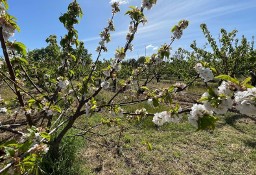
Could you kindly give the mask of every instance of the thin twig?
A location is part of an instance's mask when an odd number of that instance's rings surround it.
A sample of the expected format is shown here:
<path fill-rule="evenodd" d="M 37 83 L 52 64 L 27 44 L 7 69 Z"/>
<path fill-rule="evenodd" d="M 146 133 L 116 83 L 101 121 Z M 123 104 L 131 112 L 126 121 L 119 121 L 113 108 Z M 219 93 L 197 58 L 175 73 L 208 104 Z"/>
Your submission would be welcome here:
<path fill-rule="evenodd" d="M 13 129 L 1 126 L 0 125 L 0 130 L 6 131 L 19 135 L 23 135 L 23 133 L 19 131 L 13 130 Z"/>
<path fill-rule="evenodd" d="M 20 65 L 21 68 L 25 74 L 29 81 L 40 94 L 43 94 L 39 88 L 37 86 L 32 80 L 28 74 L 27 73 L 23 66 Z"/>

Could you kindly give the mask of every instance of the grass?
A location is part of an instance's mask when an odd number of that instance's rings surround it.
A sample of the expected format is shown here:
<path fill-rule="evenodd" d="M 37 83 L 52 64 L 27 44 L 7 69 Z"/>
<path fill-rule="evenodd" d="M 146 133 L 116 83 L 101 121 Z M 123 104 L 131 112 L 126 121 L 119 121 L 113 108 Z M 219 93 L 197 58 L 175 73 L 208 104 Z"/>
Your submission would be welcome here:
<path fill-rule="evenodd" d="M 138 125 L 134 123 L 127 124 L 128 130 L 121 136 L 122 154 L 118 154 L 115 145 L 118 139 L 118 134 L 107 135 L 107 137 L 93 138 L 94 142 L 88 142 L 86 147 L 80 149 L 78 156 L 79 160 L 83 161 L 88 174 L 161 174 L 254 174 L 256 171 L 255 162 L 256 164 L 256 141 L 255 137 L 256 131 L 256 127 L 255 122 L 247 118 L 237 118 L 233 116 L 229 116 L 219 122 L 216 130 L 212 132 L 208 132 L 202 131 L 198 132 L 186 122 L 179 124 L 172 124 L 166 125 L 158 129 L 150 123 L 151 118 Z M 108 129 L 103 127 L 99 129 L 101 133 Z M 234 120 L 232 126 L 227 122 Z M 105 144 L 113 147 L 107 147 L 100 145 Z M 149 143 L 152 147 L 152 150 L 148 147 Z"/>
<path fill-rule="evenodd" d="M 93 133 L 86 136 L 91 140 L 85 139 L 86 145 L 78 151 L 77 156 L 81 164 L 85 174 L 95 174 L 106 175 L 104 174 L 128 175 L 132 174 L 137 175 L 145 174 L 160 175 L 187 174 L 255 174 L 256 170 L 255 164 L 256 162 L 256 141 L 255 137 L 256 131 L 256 121 L 250 118 L 229 113 L 223 118 L 218 121 L 216 129 L 212 132 L 202 131 L 196 132 L 194 128 L 185 121 L 179 124 L 169 124 L 159 128 L 155 127 L 152 122 L 152 117 L 149 117 L 142 121 L 130 121 L 125 118 L 121 118 L 121 126 L 127 129 L 123 133 L 113 131 L 119 131 L 120 127 L 119 125 L 110 127 L 105 125 L 94 130 Z M 166 110 L 166 106 L 162 106 L 158 108 L 154 108 L 146 103 L 136 104 L 125 109 L 132 110 L 144 107 L 151 112 Z M 198 94 L 206 91 L 202 87 L 196 86 L 189 89 L 185 94 L 197 94 L 184 98 L 187 100 L 197 100 Z M 101 117 L 112 117 L 108 114 L 103 114 L 90 119 L 91 124 L 100 122 Z M 99 133 L 100 135 L 94 134 Z"/>
<path fill-rule="evenodd" d="M 184 121 L 178 124 L 169 124 L 162 127 L 158 128 L 152 123 L 152 117 L 148 117 L 143 121 L 129 120 L 124 117 L 117 117 L 120 119 L 119 124 L 104 125 L 88 130 L 87 134 L 74 140 L 70 139 L 74 130 L 67 136 L 64 142 L 62 163 L 55 162 L 54 170 L 63 174 L 106 175 L 145 175 L 197 174 L 195 175 L 206 174 L 242 174 L 246 175 L 251 174 L 256 174 L 256 137 L 256 123 L 255 119 L 229 113 L 223 118 L 219 120 L 215 130 L 211 132 L 202 131 L 196 132 L 194 128 L 184 120 Z M 194 101 L 201 97 L 197 94 L 202 94 L 205 90 L 204 86 L 196 84 L 183 93 L 178 94 L 175 98 L 176 101 L 184 101 L 183 108 L 190 107 Z M 85 121 L 83 117 L 76 122 L 77 127 L 84 127 L 93 126 L 101 123 L 102 118 L 113 118 L 112 114 L 107 112 L 103 112 L 92 117 Z M 141 103 L 124 108 L 129 111 L 144 107 L 151 113 L 169 109 L 166 105 L 155 108 L 146 103 Z M 115 93 L 103 91 L 100 98 L 104 99 L 108 99 Z M 162 83 L 158 86 L 155 82 L 151 87 L 168 87 L 169 83 Z M 3 98 L 10 98 L 12 94 L 4 93 L 4 87 L 1 92 Z M 122 94 L 115 101 L 123 101 L 126 94 Z"/>

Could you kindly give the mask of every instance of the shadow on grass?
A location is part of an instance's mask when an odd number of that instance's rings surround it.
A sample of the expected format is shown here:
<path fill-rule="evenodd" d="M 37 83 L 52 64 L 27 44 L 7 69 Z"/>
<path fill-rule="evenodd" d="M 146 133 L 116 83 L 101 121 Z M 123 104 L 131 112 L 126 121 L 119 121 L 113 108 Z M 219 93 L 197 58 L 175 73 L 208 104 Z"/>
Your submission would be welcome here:
<path fill-rule="evenodd" d="M 245 140 L 244 142 L 246 146 L 250 147 L 254 149 L 256 148 L 256 140 Z"/>
<path fill-rule="evenodd" d="M 231 126 L 235 129 L 239 131 L 240 132 L 245 133 L 245 131 L 240 128 L 242 127 L 237 125 L 237 121 L 241 119 L 249 119 L 253 121 L 254 121 L 255 125 L 256 123 L 256 118 L 251 117 L 243 115 L 238 115 L 238 114 L 236 115 L 231 115 L 225 118 L 225 120 L 226 124 L 227 124 Z"/>

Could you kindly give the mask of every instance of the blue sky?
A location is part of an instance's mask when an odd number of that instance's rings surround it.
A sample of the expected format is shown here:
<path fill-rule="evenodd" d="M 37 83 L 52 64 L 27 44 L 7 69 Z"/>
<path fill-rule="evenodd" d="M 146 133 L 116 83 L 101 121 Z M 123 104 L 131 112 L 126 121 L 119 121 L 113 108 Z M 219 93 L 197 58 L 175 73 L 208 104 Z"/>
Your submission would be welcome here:
<path fill-rule="evenodd" d="M 162 44 L 170 41 L 170 28 L 182 19 L 186 19 L 190 21 L 189 27 L 185 30 L 182 38 L 174 43 L 172 47 L 175 51 L 179 46 L 191 51 L 190 45 L 195 39 L 199 46 L 203 46 L 206 41 L 201 31 L 200 26 L 201 23 L 206 23 L 213 36 L 217 38 L 222 27 L 229 31 L 236 29 L 239 31 L 238 36 L 244 35 L 249 39 L 256 34 L 256 0 L 166 0 L 158 0 L 158 3 L 149 11 L 144 11 L 149 22 L 144 26 L 141 25 L 133 43 L 134 45 L 134 51 L 127 54 L 127 58 L 137 58 L 145 54 L 145 48 L 147 48 L 147 54 L 151 54 Z M 67 7 L 71 0 L 43 0 L 39 1 L 31 0 L 9 0 L 9 13 L 17 17 L 21 32 L 15 34 L 14 39 L 22 42 L 30 49 L 40 48 L 46 46 L 45 39 L 52 34 L 56 34 L 59 38 L 67 32 L 61 24 L 58 19 L 61 14 L 66 12 Z M 76 26 L 79 32 L 79 39 L 84 41 L 86 47 L 95 59 L 96 55 L 95 50 L 100 40 L 99 34 L 107 24 L 107 20 L 111 17 L 111 13 L 110 0 L 77 0 L 83 9 L 84 15 L 79 25 Z M 101 58 L 109 59 L 114 56 L 115 48 L 124 46 L 125 42 L 125 37 L 128 30 L 129 18 L 125 13 L 130 5 L 140 6 L 141 0 L 119 0 L 126 3 L 121 5 L 121 12 L 117 14 L 114 22 L 116 30 L 112 35 L 112 42 L 107 45 L 109 50 L 108 53 L 104 53 Z"/>

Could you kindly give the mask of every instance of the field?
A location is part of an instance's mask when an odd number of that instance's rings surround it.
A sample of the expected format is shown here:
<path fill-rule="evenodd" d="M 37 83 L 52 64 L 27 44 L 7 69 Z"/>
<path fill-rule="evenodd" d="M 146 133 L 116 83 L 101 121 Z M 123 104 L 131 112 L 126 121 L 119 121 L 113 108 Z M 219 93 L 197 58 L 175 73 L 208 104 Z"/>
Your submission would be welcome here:
<path fill-rule="evenodd" d="M 186 115 L 184 115 L 184 120 L 179 123 L 175 123 L 167 124 L 161 127 L 155 126 L 152 121 L 152 116 L 139 120 L 132 120 L 127 118 L 127 116 L 117 117 L 120 121 L 115 125 L 102 125 L 102 119 L 111 118 L 112 114 L 107 112 L 103 112 L 86 119 L 88 120 L 80 119 L 75 125 L 74 130 L 80 131 L 79 128 L 86 128 L 86 134 L 81 135 L 81 137 L 73 137 L 72 133 L 66 136 L 76 139 L 75 143 L 79 142 L 79 146 L 75 153 L 75 161 L 72 165 L 80 168 L 78 174 L 111 174 L 136 175 L 147 174 L 147 175 L 178 174 L 255 174 L 256 170 L 256 141 L 255 137 L 256 131 L 256 119 L 232 113 L 227 113 L 225 117 L 221 118 L 218 122 L 215 131 L 198 131 L 186 121 Z M 200 98 L 200 94 L 205 91 L 205 87 L 200 84 L 195 84 L 184 92 L 178 94 L 174 97 L 174 101 L 181 104 L 182 108 L 189 108 L 194 102 Z M 137 109 L 145 108 L 151 113 L 167 110 L 168 106 L 163 106 L 155 108 L 146 102 L 129 106 L 124 109 L 130 111 Z M 167 87 L 171 84 L 167 81 L 164 83 L 151 83 L 149 87 Z M 5 88 L 1 88 L 5 99 L 14 95 Z M 109 91 L 104 91 L 100 94 L 100 98 L 109 98 L 113 93 Z M 9 135 L 6 132 L 1 134 L 1 141 Z M 120 100 L 127 94 L 123 93 L 117 99 Z"/>
<path fill-rule="evenodd" d="M 156 175 L 169 174 L 255 174 L 256 170 L 255 164 L 256 162 L 256 141 L 255 137 L 256 131 L 255 119 L 233 114 L 229 112 L 225 117 L 218 121 L 216 129 L 212 132 L 202 131 L 198 131 L 185 121 L 178 124 L 169 124 L 162 127 L 158 128 L 151 122 L 152 116 L 140 121 L 128 121 L 125 117 L 121 118 L 121 124 L 116 127 L 100 126 L 90 130 L 82 139 L 83 147 L 79 149 L 76 154 L 77 162 L 82 169 L 84 174 L 134 174 L 135 175 L 146 174 Z M 197 95 L 205 89 L 199 86 L 194 86 L 183 94 L 179 94 L 176 98 L 186 106 L 190 106 L 192 101 L 197 99 Z M 151 112 L 155 112 L 166 109 L 166 107 L 154 108 L 146 103 L 141 104 L 130 107 L 135 109 L 144 107 Z M 93 125 L 99 123 L 101 119 L 109 115 L 104 113 L 99 116 L 90 119 L 89 123 Z M 169 85 L 161 83 L 161 87 Z M 120 125 L 124 130 L 120 131 Z M 77 124 L 78 128 L 82 126 Z"/>

